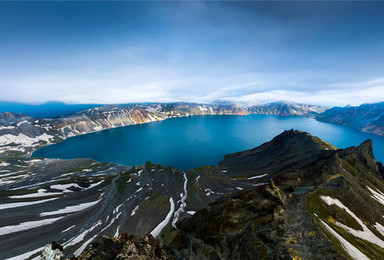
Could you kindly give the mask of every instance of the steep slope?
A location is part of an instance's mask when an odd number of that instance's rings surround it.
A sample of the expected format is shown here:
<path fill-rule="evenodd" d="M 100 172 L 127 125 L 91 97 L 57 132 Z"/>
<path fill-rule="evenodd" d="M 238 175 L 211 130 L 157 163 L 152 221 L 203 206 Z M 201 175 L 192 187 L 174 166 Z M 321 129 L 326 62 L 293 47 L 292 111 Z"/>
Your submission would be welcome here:
<path fill-rule="evenodd" d="M 379 103 L 369 104 L 363 104 L 357 107 L 350 106 L 342 107 L 336 107 L 332 108 L 317 116 L 316 117 L 317 120 L 327 122 L 338 124 L 345 125 L 367 132 L 379 135 L 384 135 L 384 101 Z"/>
<path fill-rule="evenodd" d="M 100 235 L 117 236 L 124 231 L 136 235 L 149 233 L 156 237 L 165 229 L 177 227 L 177 221 L 196 212 L 222 196 L 239 190 L 253 187 L 253 183 L 229 178 L 216 167 L 206 167 L 185 171 L 180 171 L 171 167 L 165 167 L 148 162 L 146 165 L 134 168 L 106 163 L 98 163 L 89 159 L 61 160 L 21 158 L 11 158 L 0 165 L 0 260 L 15 257 L 26 259 L 36 256 L 45 244 L 54 240 L 64 246 L 68 253 L 80 254 L 87 245 Z"/>
<path fill-rule="evenodd" d="M 253 149 L 226 155 L 223 160 L 219 163 L 220 168 L 226 171 L 229 176 L 244 177 L 267 175 L 271 177 L 275 177 L 288 171 L 292 171 L 314 162 L 323 154 L 324 150 L 335 150 L 336 148 L 332 145 L 324 141 L 305 132 L 289 130 L 275 137 L 272 141 L 265 143 L 258 147 Z"/>

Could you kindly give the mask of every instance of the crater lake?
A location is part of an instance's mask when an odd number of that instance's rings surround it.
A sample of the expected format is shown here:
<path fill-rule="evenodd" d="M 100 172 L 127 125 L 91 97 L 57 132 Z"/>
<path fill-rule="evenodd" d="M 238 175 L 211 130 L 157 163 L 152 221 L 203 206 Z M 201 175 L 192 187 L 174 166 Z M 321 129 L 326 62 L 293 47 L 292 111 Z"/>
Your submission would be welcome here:
<path fill-rule="evenodd" d="M 181 169 L 187 169 L 207 165 L 215 165 L 227 154 L 256 147 L 268 141 L 285 130 L 294 129 L 308 132 L 340 148 L 358 145 L 367 139 L 371 139 L 373 143 L 374 153 L 378 161 L 384 162 L 384 137 L 362 132 L 348 127 L 321 122 L 311 118 L 297 117 L 284 117 L 269 115 L 253 115 L 241 116 L 222 115 L 218 116 L 196 116 L 166 119 L 168 120 L 111 129 L 69 138 L 61 143 L 47 146 L 33 153 L 33 157 L 60 158 L 60 159 L 91 158 L 100 162 L 110 162 L 129 166 L 142 165 L 147 161 Z"/>

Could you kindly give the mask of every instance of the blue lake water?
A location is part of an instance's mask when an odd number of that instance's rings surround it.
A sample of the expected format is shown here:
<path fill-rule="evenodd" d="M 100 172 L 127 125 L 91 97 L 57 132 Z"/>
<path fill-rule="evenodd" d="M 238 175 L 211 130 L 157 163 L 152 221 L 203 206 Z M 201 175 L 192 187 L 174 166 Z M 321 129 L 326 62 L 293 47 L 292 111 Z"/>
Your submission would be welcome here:
<path fill-rule="evenodd" d="M 217 164 L 226 154 L 256 147 L 270 140 L 275 136 L 288 129 L 295 129 L 308 132 L 340 148 L 358 145 L 368 138 L 373 140 L 374 153 L 378 161 L 384 162 L 384 137 L 366 133 L 343 126 L 320 122 L 310 118 L 294 117 L 281 117 L 269 115 L 250 115 L 246 116 L 199 116 L 168 119 L 163 121 L 111 129 L 89 134 L 70 138 L 59 144 L 48 146 L 35 152 L 33 156 L 40 157 L 68 159 L 79 158 L 92 158 L 100 162 L 111 162 L 126 165 L 143 165 L 147 160 L 167 166 L 173 166 L 180 169 L 186 169 L 211 164 Z"/>

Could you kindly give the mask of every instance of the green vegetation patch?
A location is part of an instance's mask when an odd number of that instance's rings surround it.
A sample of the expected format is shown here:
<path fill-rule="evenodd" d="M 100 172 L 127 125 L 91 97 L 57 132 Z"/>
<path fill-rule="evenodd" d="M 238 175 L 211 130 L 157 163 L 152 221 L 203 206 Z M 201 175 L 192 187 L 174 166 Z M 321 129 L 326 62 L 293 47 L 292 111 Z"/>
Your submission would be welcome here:
<path fill-rule="evenodd" d="M 115 183 L 118 195 L 119 194 L 120 194 L 124 191 L 128 181 L 131 177 L 131 174 L 133 170 L 135 170 L 136 169 L 132 169 L 129 171 L 125 171 L 119 174 L 119 176 Z"/>
<path fill-rule="evenodd" d="M 329 219 L 331 217 L 332 219 L 337 221 L 356 230 L 363 230 L 357 221 L 349 214 L 344 210 L 335 205 L 328 206 L 326 203 L 321 200 L 320 196 L 329 196 L 333 198 L 337 198 L 336 194 L 339 192 L 330 190 L 319 190 L 307 195 L 307 211 L 313 215 L 317 214 L 318 218 L 325 220 Z"/>

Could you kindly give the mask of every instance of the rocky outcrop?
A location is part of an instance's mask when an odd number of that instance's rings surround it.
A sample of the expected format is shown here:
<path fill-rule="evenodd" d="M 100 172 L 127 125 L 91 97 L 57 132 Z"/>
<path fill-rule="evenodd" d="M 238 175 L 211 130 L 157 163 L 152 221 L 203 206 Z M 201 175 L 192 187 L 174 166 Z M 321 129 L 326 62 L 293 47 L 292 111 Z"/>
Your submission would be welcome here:
<path fill-rule="evenodd" d="M 324 150 L 335 150 L 336 148 L 332 145 L 318 138 L 313 136 L 308 133 L 295 130 L 288 130 L 269 141 L 256 148 L 249 150 L 226 155 L 223 160 L 219 163 L 220 167 L 227 172 L 228 175 L 240 177 L 240 176 L 267 175 L 274 177 L 294 169 L 298 169 L 315 161 L 322 155 Z"/>
<path fill-rule="evenodd" d="M 40 260 L 63 260 L 68 259 L 74 257 L 71 255 L 65 255 L 63 251 L 63 247 L 55 242 L 53 242 L 51 243 L 46 245 L 41 255 Z"/>
<path fill-rule="evenodd" d="M 119 237 L 115 238 L 104 235 L 99 238 L 88 246 L 79 256 L 72 259 L 79 260 L 110 260 L 119 259 L 132 260 L 136 259 L 149 260 L 171 260 L 174 258 L 166 253 L 160 246 L 160 241 L 156 239 L 151 235 L 147 235 L 133 236 L 123 232 Z"/>
<path fill-rule="evenodd" d="M 176 259 L 302 259 L 312 259 L 311 256 L 324 256 L 328 259 L 344 259 L 341 255 L 328 243 L 305 210 L 305 200 L 287 199 L 286 194 L 273 184 L 271 184 L 252 190 L 239 192 L 233 195 L 222 198 L 211 204 L 209 208 L 197 212 L 194 216 L 179 223 L 179 230 L 169 234 L 165 234 L 164 239 L 169 239 L 169 247 L 173 250 Z"/>

